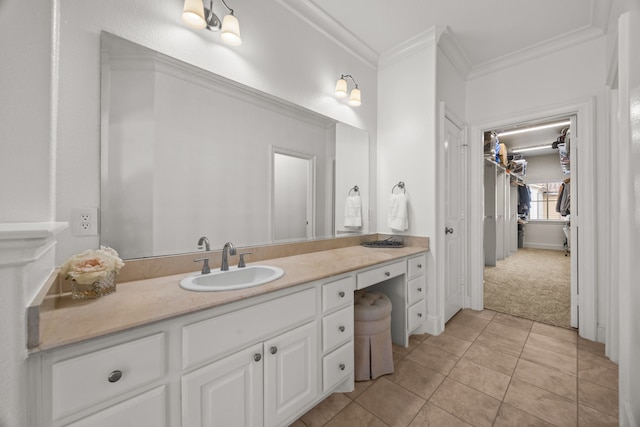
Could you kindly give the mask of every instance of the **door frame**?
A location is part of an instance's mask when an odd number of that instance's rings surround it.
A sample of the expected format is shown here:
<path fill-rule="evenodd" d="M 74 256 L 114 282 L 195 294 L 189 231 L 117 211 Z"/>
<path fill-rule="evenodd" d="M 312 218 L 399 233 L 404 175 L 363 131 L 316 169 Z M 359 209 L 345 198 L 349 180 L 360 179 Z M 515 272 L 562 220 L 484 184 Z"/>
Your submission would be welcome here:
<path fill-rule="evenodd" d="M 509 124 L 531 121 L 544 117 L 568 116 L 575 115 L 577 119 L 576 130 L 571 139 L 580 143 L 571 143 L 571 158 L 576 160 L 572 165 L 572 181 L 576 180 L 575 198 L 577 202 L 574 211 L 578 211 L 580 215 L 571 219 L 572 251 L 571 263 L 572 293 L 579 288 L 580 292 L 577 298 L 580 312 L 577 324 L 580 336 L 595 341 L 597 337 L 597 304 L 596 269 L 596 236 L 595 219 L 596 205 L 593 191 L 596 187 L 595 176 L 595 136 L 595 101 L 593 96 L 565 104 L 549 106 L 472 124 L 470 132 L 468 179 L 469 197 L 469 240 L 468 244 L 470 307 L 476 310 L 483 310 L 483 272 L 484 268 L 483 245 L 484 238 L 483 222 L 483 166 L 484 162 L 483 147 L 483 131 Z"/>

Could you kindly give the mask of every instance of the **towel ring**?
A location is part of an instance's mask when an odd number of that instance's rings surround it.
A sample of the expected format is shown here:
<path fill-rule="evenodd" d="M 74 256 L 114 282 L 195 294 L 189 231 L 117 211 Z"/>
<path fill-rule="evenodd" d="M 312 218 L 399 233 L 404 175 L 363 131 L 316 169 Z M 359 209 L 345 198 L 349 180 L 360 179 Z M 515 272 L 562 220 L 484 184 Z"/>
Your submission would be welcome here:
<path fill-rule="evenodd" d="M 394 194 L 394 190 L 397 188 L 402 189 L 403 193 L 406 193 L 405 187 L 405 183 L 401 181 L 393 187 L 391 191 L 392 194 Z"/>
<path fill-rule="evenodd" d="M 350 196 L 352 192 L 352 191 L 359 195 L 359 188 L 356 184 L 354 187 L 350 189 L 348 195 Z"/>

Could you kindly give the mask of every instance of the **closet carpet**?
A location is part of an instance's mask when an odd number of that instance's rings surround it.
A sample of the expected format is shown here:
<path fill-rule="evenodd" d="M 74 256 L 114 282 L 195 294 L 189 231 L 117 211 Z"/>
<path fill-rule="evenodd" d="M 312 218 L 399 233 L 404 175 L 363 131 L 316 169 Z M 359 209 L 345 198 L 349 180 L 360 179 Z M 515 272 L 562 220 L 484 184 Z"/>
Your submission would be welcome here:
<path fill-rule="evenodd" d="M 521 248 L 516 253 L 503 260 L 499 260 L 496 267 L 485 266 L 484 271 L 484 308 L 503 313 L 551 325 L 570 328 L 570 256 L 565 256 L 563 251 Z"/>

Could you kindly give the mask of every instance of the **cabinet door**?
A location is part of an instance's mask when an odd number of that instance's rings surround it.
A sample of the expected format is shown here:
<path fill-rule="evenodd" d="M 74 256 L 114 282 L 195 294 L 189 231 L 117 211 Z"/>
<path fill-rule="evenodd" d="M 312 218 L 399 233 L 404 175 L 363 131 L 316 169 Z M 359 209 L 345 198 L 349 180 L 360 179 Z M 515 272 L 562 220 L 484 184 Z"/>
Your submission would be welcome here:
<path fill-rule="evenodd" d="M 166 406 L 165 387 L 161 386 L 108 408 L 68 425 L 68 427 L 110 427 L 114 426 L 125 427 L 134 427 L 147 426 L 162 427 L 166 425 L 165 420 Z"/>
<path fill-rule="evenodd" d="M 316 322 L 311 322 L 279 336 L 264 343 L 265 395 L 265 427 L 281 425 L 306 405 L 314 400 L 318 393 L 318 335 Z"/>
<path fill-rule="evenodd" d="M 258 344 L 229 356 L 183 376 L 182 383 L 182 427 L 217 426 L 223 427 L 234 426 L 262 426 L 263 398 L 263 375 L 262 344 Z"/>

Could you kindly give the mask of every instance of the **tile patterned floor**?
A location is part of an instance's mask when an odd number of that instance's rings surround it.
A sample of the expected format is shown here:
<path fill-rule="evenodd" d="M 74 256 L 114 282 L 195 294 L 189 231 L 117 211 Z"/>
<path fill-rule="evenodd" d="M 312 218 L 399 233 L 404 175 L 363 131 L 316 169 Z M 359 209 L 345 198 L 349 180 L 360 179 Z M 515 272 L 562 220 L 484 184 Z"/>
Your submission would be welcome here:
<path fill-rule="evenodd" d="M 372 381 L 357 382 L 353 393 L 334 393 L 291 425 L 297 427 L 447 426 L 491 426 L 498 427 L 529 426 L 618 426 L 618 367 L 604 356 L 604 345 L 581 339 L 575 331 L 550 326 L 486 310 L 481 312 L 463 309 L 446 325 L 445 332 L 439 336 L 412 335 L 408 349 L 394 345 L 395 372 Z"/>

